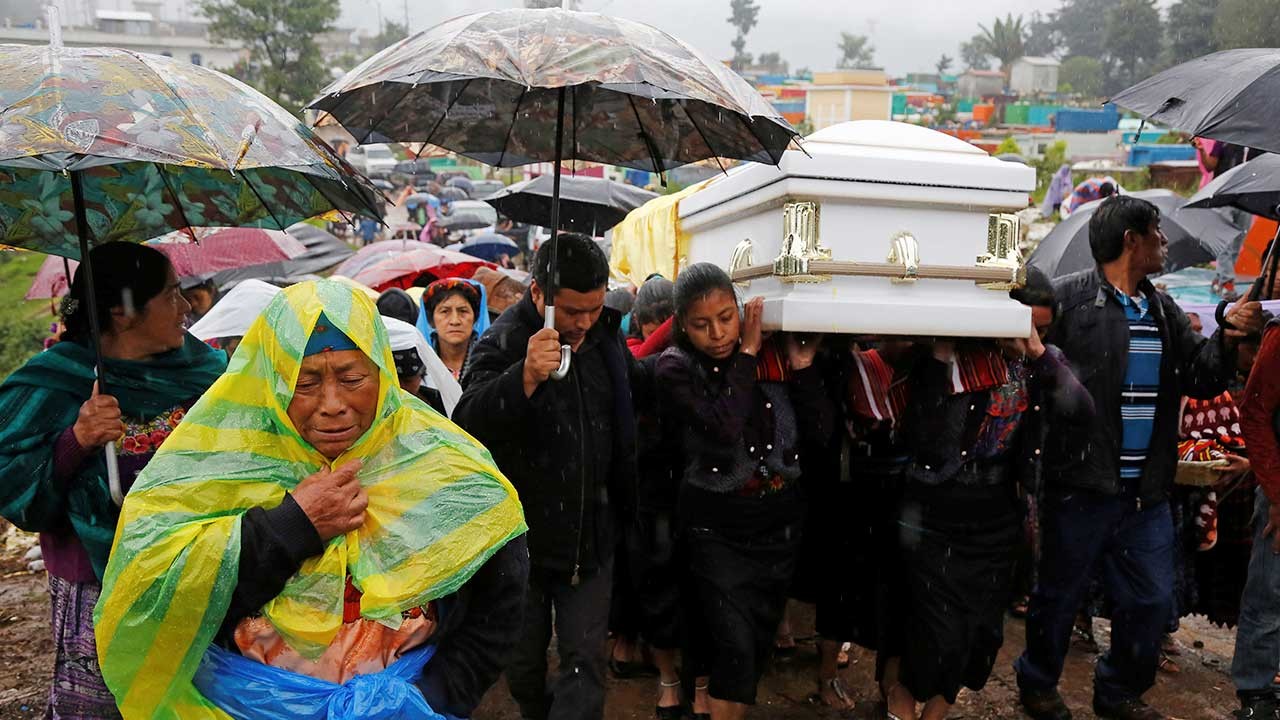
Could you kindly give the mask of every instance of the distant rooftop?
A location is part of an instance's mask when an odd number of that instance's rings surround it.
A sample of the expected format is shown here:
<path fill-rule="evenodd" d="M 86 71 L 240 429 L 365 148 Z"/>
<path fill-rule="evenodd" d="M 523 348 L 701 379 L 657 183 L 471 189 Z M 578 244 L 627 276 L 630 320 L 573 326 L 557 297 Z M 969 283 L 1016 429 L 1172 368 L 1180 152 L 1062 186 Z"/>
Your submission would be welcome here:
<path fill-rule="evenodd" d="M 1048 57 L 1028 56 L 1023 56 L 1014 62 L 1024 62 L 1031 65 L 1054 66 L 1059 66 L 1061 63 L 1056 59 Z"/>

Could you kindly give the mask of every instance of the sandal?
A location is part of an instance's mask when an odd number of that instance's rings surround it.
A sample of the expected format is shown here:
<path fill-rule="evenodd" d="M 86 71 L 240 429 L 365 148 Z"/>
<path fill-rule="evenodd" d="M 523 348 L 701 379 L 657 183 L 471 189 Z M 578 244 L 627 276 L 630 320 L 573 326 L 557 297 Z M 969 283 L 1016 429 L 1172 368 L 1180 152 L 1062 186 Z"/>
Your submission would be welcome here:
<path fill-rule="evenodd" d="M 673 706 L 655 706 L 655 717 L 659 720 L 681 720 L 684 715 L 683 706 L 678 702 Z M 669 689 L 681 687 L 681 681 L 677 680 L 671 683 L 660 681 L 659 684 L 661 689 Z"/>

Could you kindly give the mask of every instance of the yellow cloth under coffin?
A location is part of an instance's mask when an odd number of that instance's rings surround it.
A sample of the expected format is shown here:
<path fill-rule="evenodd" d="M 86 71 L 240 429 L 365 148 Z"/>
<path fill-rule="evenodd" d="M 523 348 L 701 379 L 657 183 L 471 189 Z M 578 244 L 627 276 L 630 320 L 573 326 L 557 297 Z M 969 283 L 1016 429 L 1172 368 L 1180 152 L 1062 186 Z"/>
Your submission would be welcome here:
<path fill-rule="evenodd" d="M 335 636 L 342 622 L 345 577 L 362 591 L 361 615 L 396 628 L 404 611 L 457 591 L 501 546 L 527 529 L 516 493 L 479 442 L 399 388 L 387 335 L 372 301 L 343 283 L 323 281 L 298 284 L 280 293 L 248 331 L 223 377 L 200 399 L 141 474 L 125 500 L 94 623 L 103 675 L 126 718 L 221 718 L 226 716 L 197 692 L 190 679 L 224 618 L 237 578 L 243 513 L 254 506 L 275 507 L 289 490 L 327 463 L 325 458 L 301 438 L 287 414 L 306 343 L 322 310 L 379 368 L 380 397 L 373 427 L 331 466 L 363 457 L 359 478 L 369 497 L 368 519 L 361 529 L 329 542 L 323 555 L 308 560 L 263 613 L 290 645 L 308 657 L 317 657 Z"/>
<path fill-rule="evenodd" d="M 679 202 L 703 188 L 715 178 L 688 187 L 678 192 L 656 198 L 630 212 L 622 222 L 611 229 L 611 271 L 615 278 L 628 280 L 638 287 L 653 273 L 658 273 L 669 279 L 675 278 L 688 249 L 688 234 L 682 230 L 679 218 Z"/>

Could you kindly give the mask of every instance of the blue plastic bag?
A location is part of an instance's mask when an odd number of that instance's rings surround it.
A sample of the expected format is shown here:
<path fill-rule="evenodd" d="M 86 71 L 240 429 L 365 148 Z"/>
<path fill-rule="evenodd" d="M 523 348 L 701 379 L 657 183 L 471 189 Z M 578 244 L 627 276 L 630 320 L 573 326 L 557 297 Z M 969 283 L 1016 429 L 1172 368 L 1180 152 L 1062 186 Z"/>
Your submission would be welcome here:
<path fill-rule="evenodd" d="M 419 718 L 423 720 L 452 720 L 432 709 L 414 683 L 437 649 L 433 644 L 409 652 L 380 673 L 359 675 L 340 685 L 267 665 L 215 646 L 207 650 L 193 679 L 194 684 L 206 698 L 237 720 L 390 720 L 394 718 Z"/>

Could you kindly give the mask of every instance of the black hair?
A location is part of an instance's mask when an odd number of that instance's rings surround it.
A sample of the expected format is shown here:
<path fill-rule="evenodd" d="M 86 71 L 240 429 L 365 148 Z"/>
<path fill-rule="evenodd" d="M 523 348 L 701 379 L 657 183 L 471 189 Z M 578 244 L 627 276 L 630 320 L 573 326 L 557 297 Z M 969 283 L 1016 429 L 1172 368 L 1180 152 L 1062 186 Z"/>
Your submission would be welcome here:
<path fill-rule="evenodd" d="M 401 320 L 412 325 L 417 323 L 418 315 L 418 307 L 411 296 L 403 290 L 398 288 L 392 288 L 385 291 L 378 297 L 376 304 L 379 314 Z"/>
<path fill-rule="evenodd" d="M 544 290 L 550 286 L 549 270 L 552 246 L 557 247 L 558 265 L 558 278 L 555 284 L 558 289 L 566 289 L 581 293 L 592 292 L 607 287 L 609 272 L 608 259 L 598 245 L 589 237 L 581 233 L 561 232 L 554 241 L 543 242 L 535 254 L 532 273 L 535 282 Z"/>
<path fill-rule="evenodd" d="M 170 261 L 163 253 L 151 247 L 127 242 L 109 242 L 90 249 L 90 259 L 93 266 L 98 325 L 105 334 L 112 329 L 112 310 L 124 307 L 127 312 L 141 312 L 147 303 L 167 289 Z M 62 339 L 88 345 L 91 337 L 86 266 L 82 263 L 77 270 L 68 294 L 62 303 L 62 315 L 65 328 Z"/>
<path fill-rule="evenodd" d="M 649 323 L 662 323 L 674 314 L 673 304 L 674 288 L 674 283 L 660 276 L 651 277 L 638 290 L 633 308 L 633 323 L 637 325 Z"/>
<path fill-rule="evenodd" d="M 1126 195 L 1114 195 L 1101 203 L 1089 220 L 1089 242 L 1094 261 L 1100 265 L 1114 261 L 1122 255 L 1124 248 L 1124 234 L 1131 230 L 1145 235 L 1160 218 L 1160 211 L 1155 205 L 1145 200 Z"/>
<path fill-rule="evenodd" d="M 683 324 L 693 304 L 717 291 L 725 291 L 737 300 L 733 283 L 729 275 L 717 265 L 703 262 L 695 264 L 681 271 L 677 277 L 673 289 L 673 310 L 676 320 L 673 332 L 676 341 L 687 346 L 688 341 L 683 328 Z"/>
<path fill-rule="evenodd" d="M 1099 196 L 1101 200 L 1112 196 L 1116 194 L 1116 188 L 1114 184 L 1110 182 L 1103 182 L 1099 187 Z"/>
<path fill-rule="evenodd" d="M 434 328 L 434 312 L 437 307 L 450 297 L 457 296 L 463 298 L 471 308 L 475 317 L 479 320 L 480 304 L 480 291 L 473 285 L 464 281 L 459 281 L 446 289 L 433 292 L 424 293 L 423 299 L 425 312 L 430 325 Z"/>
<path fill-rule="evenodd" d="M 1010 291 L 1010 297 L 1024 305 L 1031 307 L 1048 307 L 1056 314 L 1056 300 L 1052 283 L 1046 274 L 1035 266 L 1027 265 L 1025 269 L 1025 282 L 1021 288 Z"/>
<path fill-rule="evenodd" d="M 635 302 L 635 297 L 629 289 L 623 288 L 607 291 L 605 301 L 605 306 L 615 310 L 624 315 L 631 313 Z"/>

